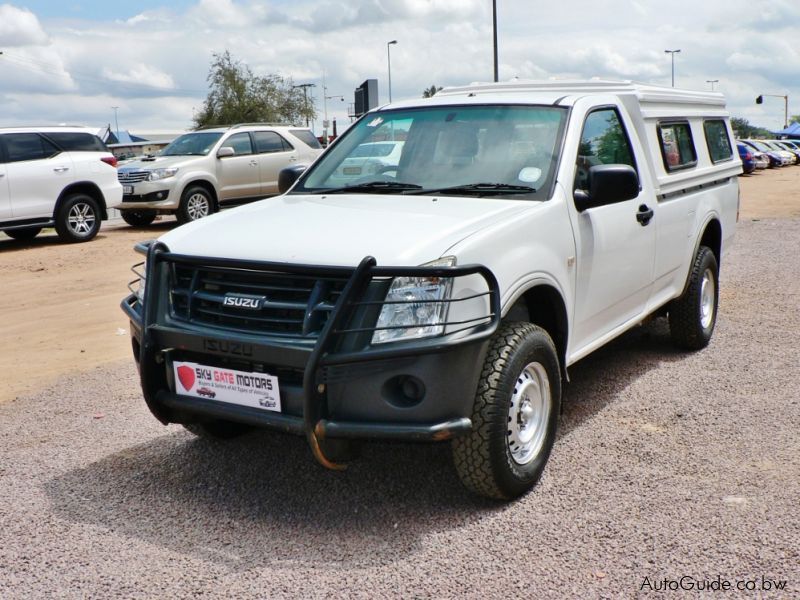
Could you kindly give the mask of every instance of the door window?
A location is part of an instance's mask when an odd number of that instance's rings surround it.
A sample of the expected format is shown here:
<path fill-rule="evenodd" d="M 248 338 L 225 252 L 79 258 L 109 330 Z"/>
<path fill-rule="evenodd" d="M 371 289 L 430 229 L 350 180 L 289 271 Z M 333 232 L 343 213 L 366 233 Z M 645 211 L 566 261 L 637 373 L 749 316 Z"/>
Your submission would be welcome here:
<path fill-rule="evenodd" d="M 236 155 L 248 155 L 253 153 L 252 145 L 249 133 L 238 133 L 229 137 L 223 144 L 223 146 L 228 146 L 233 148 Z"/>
<path fill-rule="evenodd" d="M 3 135 L 3 139 L 5 143 L 8 162 L 17 162 L 46 159 L 54 156 L 60 153 L 60 150 L 53 144 L 38 134 L 34 133 L 11 133 Z"/>
<path fill-rule="evenodd" d="M 270 153 L 287 151 L 292 149 L 285 140 L 275 132 L 265 131 L 259 131 L 253 133 L 255 140 L 257 153 Z"/>
<path fill-rule="evenodd" d="M 631 145 L 627 134 L 616 110 L 612 108 L 595 110 L 587 116 L 580 141 L 576 167 L 575 189 L 587 189 L 589 168 L 596 165 L 613 164 L 625 164 L 637 169 Z"/>

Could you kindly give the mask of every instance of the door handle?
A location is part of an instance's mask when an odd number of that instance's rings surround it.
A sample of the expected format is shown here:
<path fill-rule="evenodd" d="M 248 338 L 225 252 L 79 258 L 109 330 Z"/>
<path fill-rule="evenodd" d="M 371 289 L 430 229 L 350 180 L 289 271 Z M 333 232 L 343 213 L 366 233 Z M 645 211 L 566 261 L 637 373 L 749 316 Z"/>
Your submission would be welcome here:
<path fill-rule="evenodd" d="M 297 159 L 297 157 L 295 156 L 290 156 L 288 160 L 292 162 L 296 161 Z"/>
<path fill-rule="evenodd" d="M 251 160 L 249 164 L 252 166 L 258 166 L 258 162 L 254 160 Z"/>
<path fill-rule="evenodd" d="M 69 170 L 69 167 L 64 166 L 60 166 L 58 167 L 54 167 L 53 170 L 55 172 L 62 173 L 60 172 L 65 172 Z"/>
<path fill-rule="evenodd" d="M 653 217 L 654 215 L 654 211 L 644 204 L 639 206 L 638 211 L 636 217 L 638 222 L 643 226 L 647 226 Z"/>

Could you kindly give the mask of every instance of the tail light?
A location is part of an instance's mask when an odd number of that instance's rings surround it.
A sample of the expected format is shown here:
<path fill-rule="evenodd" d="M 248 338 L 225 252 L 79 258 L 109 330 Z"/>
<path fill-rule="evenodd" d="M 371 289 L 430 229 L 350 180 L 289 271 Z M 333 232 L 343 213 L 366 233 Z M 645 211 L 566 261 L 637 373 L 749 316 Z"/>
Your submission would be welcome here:
<path fill-rule="evenodd" d="M 748 151 L 745 155 L 745 159 L 747 160 L 751 160 L 753 159 L 753 155 L 749 152 Z"/>
<path fill-rule="evenodd" d="M 101 161 L 115 168 L 116 168 L 118 164 L 118 160 L 115 156 L 111 155 L 113 156 L 101 157 Z"/>

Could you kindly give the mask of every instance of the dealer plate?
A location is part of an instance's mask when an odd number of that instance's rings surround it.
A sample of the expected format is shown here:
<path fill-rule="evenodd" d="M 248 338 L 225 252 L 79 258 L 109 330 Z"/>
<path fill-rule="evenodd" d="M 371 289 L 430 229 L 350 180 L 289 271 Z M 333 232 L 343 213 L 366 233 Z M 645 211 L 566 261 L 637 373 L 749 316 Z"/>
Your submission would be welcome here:
<path fill-rule="evenodd" d="M 123 194 L 128 195 L 132 195 L 134 192 L 134 187 L 129 185 L 125 185 L 124 187 L 123 185 Z"/>
<path fill-rule="evenodd" d="M 175 361 L 173 365 L 176 393 L 187 396 L 210 399 L 223 402 L 278 412 L 282 411 L 277 377 L 265 373 L 247 372 L 224 368 L 207 366 L 192 362 L 181 362 Z"/>
<path fill-rule="evenodd" d="M 362 170 L 361 167 L 344 167 L 343 170 L 343 174 L 348 175 L 356 175 L 361 174 Z"/>

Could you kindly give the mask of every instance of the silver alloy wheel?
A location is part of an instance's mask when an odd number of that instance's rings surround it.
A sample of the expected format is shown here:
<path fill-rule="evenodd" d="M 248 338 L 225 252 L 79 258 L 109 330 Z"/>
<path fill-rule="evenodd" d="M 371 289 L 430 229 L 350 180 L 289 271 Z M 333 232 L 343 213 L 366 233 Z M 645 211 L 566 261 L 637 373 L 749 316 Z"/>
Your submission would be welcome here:
<path fill-rule="evenodd" d="M 187 200 L 186 209 L 186 213 L 190 221 L 193 221 L 209 215 L 210 211 L 210 201 L 205 195 L 199 192 L 196 192 L 191 194 Z"/>
<path fill-rule="evenodd" d="M 551 407 L 551 395 L 550 384 L 546 369 L 541 363 L 534 362 L 527 364 L 518 377 L 512 395 L 508 415 L 508 424 L 507 443 L 513 459 L 518 465 L 526 465 L 536 458 L 544 446 Z"/>
<path fill-rule="evenodd" d="M 81 202 L 77 202 L 70 208 L 67 220 L 70 229 L 77 237 L 87 237 L 92 231 L 96 222 L 96 215 L 94 209 L 89 203 Z"/>
<path fill-rule="evenodd" d="M 700 322 L 703 329 L 707 329 L 711 324 L 713 320 L 715 311 L 715 284 L 714 275 L 711 269 L 706 269 L 703 274 L 700 295 Z"/>

